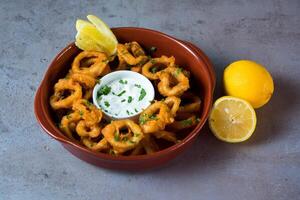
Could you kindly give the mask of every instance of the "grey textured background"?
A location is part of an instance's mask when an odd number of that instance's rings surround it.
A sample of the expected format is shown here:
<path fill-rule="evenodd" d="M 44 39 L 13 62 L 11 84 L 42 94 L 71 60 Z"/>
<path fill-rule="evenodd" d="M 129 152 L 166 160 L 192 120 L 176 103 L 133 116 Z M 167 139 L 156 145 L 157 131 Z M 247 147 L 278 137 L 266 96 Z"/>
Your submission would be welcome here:
<path fill-rule="evenodd" d="M 193 1 L 83 1 L 46 0 L 18 1 L 1 0 L 0 9 L 0 82 L 1 89 L 0 102 L 1 109 L 0 122 L 0 200 L 27 199 L 33 200 L 44 199 L 210 199 L 218 200 L 223 199 L 237 200 L 244 199 L 297 199 L 300 195 L 300 128 L 299 117 L 300 111 L 299 98 L 300 72 L 299 68 L 300 54 L 300 0 L 264 1 L 233 0 Z M 103 18 L 110 26 L 140 26 L 158 30 L 179 38 L 190 41 L 202 48 L 211 59 L 217 72 L 218 82 L 216 96 L 220 95 L 222 69 L 236 59 L 251 59 L 263 64 L 270 70 L 275 82 L 275 93 L 270 103 L 257 111 L 258 121 L 256 132 L 250 140 L 241 144 L 227 144 L 219 141 L 207 131 L 203 131 L 192 148 L 163 168 L 151 171 L 135 173 L 112 171 L 98 168 L 83 162 L 72 156 L 57 142 L 45 134 L 36 122 L 33 112 L 33 100 L 35 92 L 49 63 L 60 50 L 75 37 L 74 25 L 76 18 L 84 18 L 90 12 Z"/>

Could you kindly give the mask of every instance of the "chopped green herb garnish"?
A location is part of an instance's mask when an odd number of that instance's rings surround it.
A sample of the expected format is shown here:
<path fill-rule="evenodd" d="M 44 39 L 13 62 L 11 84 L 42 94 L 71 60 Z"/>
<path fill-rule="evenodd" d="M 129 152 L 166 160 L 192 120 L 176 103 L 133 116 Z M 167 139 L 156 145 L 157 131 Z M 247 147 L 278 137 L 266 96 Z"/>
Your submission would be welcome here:
<path fill-rule="evenodd" d="M 150 69 L 151 73 L 155 73 L 159 70 L 158 69 L 157 67 L 153 67 Z"/>
<path fill-rule="evenodd" d="M 134 109 L 136 113 L 140 112 L 135 108 L 136 109 Z"/>
<path fill-rule="evenodd" d="M 139 119 L 139 123 L 142 125 L 146 123 L 147 121 L 148 115 L 147 114 L 143 114 L 141 115 L 140 115 Z"/>
<path fill-rule="evenodd" d="M 180 122 L 184 127 L 191 126 L 193 123 L 192 119 L 187 119 L 185 120 L 184 120 Z"/>
<path fill-rule="evenodd" d="M 149 119 L 155 120 L 159 119 L 156 117 L 158 116 L 152 115 L 148 117 L 150 118 Z"/>
<path fill-rule="evenodd" d="M 117 95 L 117 96 L 121 96 L 127 91 L 124 90 Z"/>
<path fill-rule="evenodd" d="M 108 107 L 110 106 L 110 103 L 107 101 L 105 101 L 104 104 L 107 108 Z"/>
<path fill-rule="evenodd" d="M 126 112 L 129 116 L 130 114 L 130 113 L 127 109 Z"/>
<path fill-rule="evenodd" d="M 116 95 L 116 93 L 112 92 L 113 95 Z"/>
<path fill-rule="evenodd" d="M 126 142 L 128 139 L 128 137 L 124 137 L 123 136 L 122 141 Z"/>
<path fill-rule="evenodd" d="M 66 118 L 69 119 L 72 117 L 68 114 L 67 116 L 66 114 Z"/>
<path fill-rule="evenodd" d="M 149 49 L 151 53 L 155 52 L 157 49 L 157 48 L 153 46 Z"/>
<path fill-rule="evenodd" d="M 143 87 L 140 92 L 139 101 L 140 101 L 146 96 L 146 92 Z"/>
<path fill-rule="evenodd" d="M 108 110 L 103 110 L 106 112 L 108 112 Z"/>
<path fill-rule="evenodd" d="M 154 59 L 150 59 L 150 62 L 153 64 L 157 63 L 156 62 L 156 60 Z"/>
<path fill-rule="evenodd" d="M 121 79 L 120 81 L 119 79 L 119 83 L 123 84 L 127 84 L 128 82 L 126 79 L 125 81 Z"/>
<path fill-rule="evenodd" d="M 122 100 L 121 101 L 121 102 L 125 102 L 127 100 L 124 99 Z"/>
<path fill-rule="evenodd" d="M 114 135 L 114 139 L 115 141 L 119 141 L 120 139 L 119 134 L 115 131 Z"/>
<path fill-rule="evenodd" d="M 177 68 L 175 72 L 175 76 L 177 76 L 181 73 L 183 69 L 181 68 Z"/>
<path fill-rule="evenodd" d="M 128 96 L 128 103 L 131 103 L 133 99 L 132 96 Z"/>
<path fill-rule="evenodd" d="M 84 113 L 84 112 L 80 110 L 79 113 L 81 117 Z"/>
<path fill-rule="evenodd" d="M 136 137 L 139 137 L 140 135 L 140 133 L 134 133 L 135 138 Z"/>
<path fill-rule="evenodd" d="M 141 88 L 141 85 L 140 84 L 136 84 L 133 86 L 140 88 Z"/>
<path fill-rule="evenodd" d="M 106 85 L 104 86 L 101 88 L 100 87 L 100 91 L 99 89 L 97 93 L 97 98 L 98 98 L 102 95 L 106 95 L 110 93 L 111 89 L 111 87 L 110 87 Z"/>
<path fill-rule="evenodd" d="M 89 107 L 92 106 L 92 103 L 88 101 L 84 101 L 84 104 Z"/>

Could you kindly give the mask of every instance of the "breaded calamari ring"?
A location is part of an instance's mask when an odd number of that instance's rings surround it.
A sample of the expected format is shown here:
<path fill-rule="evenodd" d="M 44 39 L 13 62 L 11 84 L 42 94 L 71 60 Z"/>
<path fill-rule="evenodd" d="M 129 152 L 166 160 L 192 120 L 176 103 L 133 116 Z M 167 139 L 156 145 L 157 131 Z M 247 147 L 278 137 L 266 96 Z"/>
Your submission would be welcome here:
<path fill-rule="evenodd" d="M 155 136 L 157 139 L 161 139 L 159 138 L 175 143 L 179 142 L 178 141 L 175 134 L 173 132 L 162 130 L 164 131 L 159 131 L 151 133 L 151 135 Z"/>
<path fill-rule="evenodd" d="M 164 56 L 162 56 L 158 58 L 154 58 L 150 59 L 147 63 L 143 65 L 142 70 L 142 74 L 151 80 L 155 80 L 159 79 L 159 73 L 160 73 L 165 69 L 169 67 L 174 67 L 175 65 L 175 59 L 173 56 L 169 57 L 162 55 Z M 157 64 L 159 69 L 157 69 L 153 70 L 156 65 L 157 67 Z"/>
<path fill-rule="evenodd" d="M 173 130 L 178 131 L 184 129 L 189 128 L 197 124 L 198 120 L 196 116 L 194 115 L 189 116 L 191 117 L 181 120 L 178 121 L 176 120 L 172 123 L 168 125 L 168 129 L 169 128 Z"/>
<path fill-rule="evenodd" d="M 73 110 L 77 112 L 81 115 L 85 122 L 86 126 L 90 127 L 94 125 L 95 125 L 101 121 L 103 114 L 101 110 L 97 108 L 94 104 L 90 103 L 89 101 L 84 99 L 80 99 L 80 100 L 75 101 L 72 107 Z"/>
<path fill-rule="evenodd" d="M 201 101 L 200 97 L 196 95 L 191 92 L 185 92 L 181 97 L 182 100 L 188 100 L 190 103 L 183 105 L 180 106 L 178 112 L 181 113 L 187 112 L 189 113 L 194 112 L 198 112 L 200 110 L 201 106 Z"/>
<path fill-rule="evenodd" d="M 84 137 L 89 137 L 94 138 L 98 137 L 101 133 L 101 127 L 97 124 L 91 125 L 87 125 L 86 121 L 85 120 L 81 120 L 81 122 L 80 120 L 76 127 L 76 131 L 79 136 Z"/>
<path fill-rule="evenodd" d="M 145 136 L 141 142 L 144 149 L 146 153 L 147 154 L 151 154 L 157 152 L 159 150 L 159 146 L 158 145 L 155 141 L 151 136 L 147 134 L 146 136 L 145 134 Z"/>
<path fill-rule="evenodd" d="M 95 78 L 101 75 L 103 75 L 103 73 L 105 70 L 105 69 L 109 67 L 107 63 L 108 63 L 108 59 L 106 55 L 103 53 L 95 51 L 83 51 L 77 55 L 74 60 L 72 64 L 72 72 L 75 73 L 80 73 L 89 75 Z M 85 59 L 90 59 L 92 60 L 88 63 L 92 65 L 86 66 L 87 65 L 82 66 L 81 62 Z"/>
<path fill-rule="evenodd" d="M 82 143 L 87 147 L 92 150 L 95 151 L 99 152 L 107 150 L 110 148 L 109 144 L 105 138 L 101 139 L 99 142 L 95 142 L 91 140 L 91 139 L 87 137 L 83 137 L 82 139 Z"/>
<path fill-rule="evenodd" d="M 171 96 L 167 97 L 164 101 L 165 105 L 166 103 L 167 105 L 170 109 L 171 114 L 174 116 L 176 116 L 176 112 L 178 111 L 181 101 L 181 99 L 175 96 Z"/>
<path fill-rule="evenodd" d="M 50 104 L 51 106 L 54 110 L 66 108 L 71 108 L 73 104 L 73 102 L 77 100 L 82 98 L 82 89 L 80 85 L 72 80 L 73 79 L 60 79 L 54 86 L 54 93 L 50 98 Z M 67 95 L 66 97 L 63 95 Z"/>
<path fill-rule="evenodd" d="M 72 134 L 74 129 L 73 125 L 75 124 L 76 127 L 76 125 L 81 119 L 81 117 L 79 113 L 75 112 L 72 113 L 64 116 L 61 121 L 59 129 L 60 128 L 70 139 L 74 139 Z"/>
<path fill-rule="evenodd" d="M 118 44 L 117 46 L 117 50 L 118 56 L 125 60 L 126 63 L 130 65 L 137 65 L 143 63 L 147 61 L 148 57 L 144 55 L 141 55 L 136 57 L 132 54 L 130 53 L 128 48 L 124 45 L 122 44 Z"/>
<path fill-rule="evenodd" d="M 181 68 L 169 67 L 160 73 L 159 72 L 159 77 L 160 81 L 158 84 L 158 89 L 161 95 L 166 96 L 178 96 L 182 95 L 185 91 L 189 89 L 189 80 L 182 72 Z M 177 82 L 175 86 L 172 86 L 171 81 L 174 77 L 178 83 Z"/>
<path fill-rule="evenodd" d="M 145 52 L 141 46 L 135 41 L 129 43 L 125 43 L 125 45 L 127 48 L 128 49 L 132 52 L 132 55 L 136 57 L 140 56 L 144 56 L 146 55 Z"/>
<path fill-rule="evenodd" d="M 135 148 L 142 139 L 143 139 L 144 135 L 140 127 L 135 123 L 131 120 L 125 119 L 127 120 L 121 120 L 113 121 L 102 129 L 102 133 L 104 137 L 113 148 L 115 154 L 121 154 L 127 151 Z M 125 128 L 129 131 L 124 134 L 120 131 Z"/>
<path fill-rule="evenodd" d="M 93 89 L 96 83 L 96 79 L 93 77 L 89 75 L 80 73 L 72 73 L 70 76 L 70 78 L 74 81 L 79 83 L 85 91 L 84 90 L 83 98 L 89 100 L 92 96 Z"/>
<path fill-rule="evenodd" d="M 163 130 L 167 124 L 172 123 L 174 120 L 169 108 L 164 102 L 159 101 L 152 104 L 146 109 L 142 112 L 139 118 L 139 122 L 142 129 L 144 133 L 150 133 L 158 131 Z"/>

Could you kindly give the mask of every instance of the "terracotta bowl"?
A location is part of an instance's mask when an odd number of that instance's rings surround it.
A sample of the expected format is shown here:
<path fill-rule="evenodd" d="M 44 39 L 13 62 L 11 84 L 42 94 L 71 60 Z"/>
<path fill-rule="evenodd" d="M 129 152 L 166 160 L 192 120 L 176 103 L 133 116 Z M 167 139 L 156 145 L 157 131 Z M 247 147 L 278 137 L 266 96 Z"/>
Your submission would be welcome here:
<path fill-rule="evenodd" d="M 74 58 L 80 51 L 73 43 L 69 45 L 57 55 L 50 65 L 36 93 L 34 105 L 35 113 L 37 120 L 45 132 L 58 141 L 71 153 L 75 156 L 87 162 L 98 166 L 112 169 L 133 170 L 141 170 L 160 166 L 170 160 L 177 156 L 193 143 L 200 132 L 207 119 L 212 105 L 213 95 L 213 91 L 215 84 L 215 74 L 212 66 L 207 56 L 198 48 L 190 43 L 181 41 L 162 33 L 152 30 L 140 28 L 128 27 L 112 28 L 119 42 L 124 42 L 137 41 L 144 47 L 150 47 L 154 46 L 158 48 L 154 55 L 155 56 L 165 55 L 170 56 L 175 56 L 177 64 L 191 71 L 193 79 L 192 86 L 201 97 L 202 101 L 202 108 L 199 114 L 200 122 L 193 129 L 188 131 L 181 142 L 165 149 L 150 155 L 128 156 L 114 156 L 102 153 L 94 152 L 88 149 L 77 142 L 66 137 L 57 127 L 52 110 L 49 104 L 49 98 L 53 91 L 53 87 L 57 80 L 65 76 L 70 67 L 71 63 Z"/>

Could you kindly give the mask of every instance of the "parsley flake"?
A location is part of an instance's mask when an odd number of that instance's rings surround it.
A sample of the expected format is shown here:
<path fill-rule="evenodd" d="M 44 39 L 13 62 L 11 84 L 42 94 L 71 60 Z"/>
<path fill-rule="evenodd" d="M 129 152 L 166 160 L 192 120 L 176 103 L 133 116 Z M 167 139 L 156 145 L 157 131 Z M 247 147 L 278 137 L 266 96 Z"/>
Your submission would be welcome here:
<path fill-rule="evenodd" d="M 128 96 L 128 103 L 131 103 L 133 99 L 132 96 Z"/>
<path fill-rule="evenodd" d="M 186 127 L 191 126 L 193 123 L 192 119 L 187 119 L 180 122 L 184 127 Z"/>
<path fill-rule="evenodd" d="M 127 91 L 124 90 L 117 95 L 117 96 L 121 96 Z"/>
<path fill-rule="evenodd" d="M 104 104 L 107 108 L 108 107 L 110 106 L 110 103 L 107 101 L 105 101 Z"/>
<path fill-rule="evenodd" d="M 129 82 L 126 80 L 121 80 L 123 79 L 119 80 L 119 83 L 123 84 L 127 84 Z"/>
<path fill-rule="evenodd" d="M 139 101 L 140 101 L 146 96 L 146 92 L 144 88 L 142 88 L 140 92 Z"/>
<path fill-rule="evenodd" d="M 110 93 L 111 89 L 112 88 L 106 85 L 102 87 L 101 86 L 100 90 L 98 90 L 97 94 L 97 98 L 98 98 L 102 95 L 108 95 Z"/>

